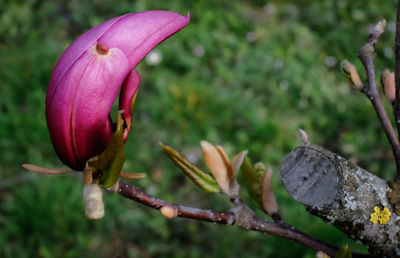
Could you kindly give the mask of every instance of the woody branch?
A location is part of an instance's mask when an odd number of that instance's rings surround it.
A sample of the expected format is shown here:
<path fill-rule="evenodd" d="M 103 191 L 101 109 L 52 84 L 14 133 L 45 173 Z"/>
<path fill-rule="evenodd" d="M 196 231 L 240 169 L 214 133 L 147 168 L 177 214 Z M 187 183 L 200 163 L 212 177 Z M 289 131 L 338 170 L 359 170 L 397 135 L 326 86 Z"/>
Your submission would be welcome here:
<path fill-rule="evenodd" d="M 226 212 L 221 212 L 201 209 L 170 203 L 147 194 L 141 191 L 137 188 L 121 180 L 119 180 L 115 187 L 111 191 L 115 192 L 124 197 L 143 204 L 151 208 L 158 209 L 158 210 L 164 207 L 171 207 L 175 212 L 176 217 L 180 217 L 193 219 L 208 222 L 213 222 L 221 224 L 232 225 L 238 226 L 246 230 L 256 231 L 288 239 L 315 250 L 319 250 L 331 256 L 335 256 L 339 248 L 302 232 L 283 222 L 274 222 L 268 221 L 256 216 L 247 206 L 241 203 L 237 204 L 236 207 Z M 353 257 L 371 257 L 373 256 L 356 253 L 353 253 Z"/>

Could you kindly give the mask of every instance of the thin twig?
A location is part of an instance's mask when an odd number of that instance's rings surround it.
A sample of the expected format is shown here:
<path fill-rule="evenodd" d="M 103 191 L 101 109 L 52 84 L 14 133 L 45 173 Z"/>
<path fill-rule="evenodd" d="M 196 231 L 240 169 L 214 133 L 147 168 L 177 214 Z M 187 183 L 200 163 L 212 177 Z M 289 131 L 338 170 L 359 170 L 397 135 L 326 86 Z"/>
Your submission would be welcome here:
<path fill-rule="evenodd" d="M 170 206 L 174 208 L 178 211 L 178 217 L 183 217 L 201 220 L 209 222 L 213 222 L 223 224 L 233 224 L 234 220 L 234 215 L 230 213 L 218 212 L 209 210 L 205 210 L 184 206 L 170 203 L 166 201 L 156 198 L 145 193 L 141 191 L 137 188 L 121 180 L 118 180 L 117 187 L 112 190 L 116 192 L 125 197 L 141 203 L 147 206 L 155 209 L 159 209 L 165 206 Z"/>
<path fill-rule="evenodd" d="M 109 189 L 119 194 L 124 197 L 138 202 L 155 209 L 160 209 L 166 206 L 171 207 L 177 211 L 177 217 L 181 217 L 194 219 L 208 222 L 212 222 L 221 224 L 234 225 L 241 227 L 247 230 L 256 231 L 292 240 L 298 243 L 315 250 L 319 250 L 333 257 L 338 252 L 339 248 L 323 241 L 306 234 L 283 222 L 273 222 L 265 220 L 255 216 L 246 206 L 239 204 L 234 208 L 227 212 L 219 212 L 211 210 L 206 210 L 170 203 L 147 194 L 141 191 L 137 188 L 120 180 L 113 189 Z M 353 253 L 353 257 L 372 257 L 371 255 L 355 253 Z"/>
<path fill-rule="evenodd" d="M 23 167 L 27 170 L 37 173 L 42 174 L 57 175 L 69 173 L 73 171 L 67 167 L 55 168 L 48 168 L 42 167 L 32 164 L 23 164 L 22 167 Z"/>
<path fill-rule="evenodd" d="M 397 172 L 396 180 L 400 180 L 400 145 L 397 137 L 390 120 L 389 119 L 380 98 L 377 88 L 376 84 L 375 67 L 374 62 L 376 54 L 375 53 L 374 46 L 377 40 L 382 33 L 386 22 L 387 21 L 383 20 L 376 25 L 374 29 L 369 36 L 368 42 L 359 50 L 358 55 L 363 64 L 367 74 L 368 87 L 363 86 L 362 90 L 367 96 L 370 100 L 375 110 L 382 125 L 386 135 L 392 148 L 395 161 L 396 162 Z"/>

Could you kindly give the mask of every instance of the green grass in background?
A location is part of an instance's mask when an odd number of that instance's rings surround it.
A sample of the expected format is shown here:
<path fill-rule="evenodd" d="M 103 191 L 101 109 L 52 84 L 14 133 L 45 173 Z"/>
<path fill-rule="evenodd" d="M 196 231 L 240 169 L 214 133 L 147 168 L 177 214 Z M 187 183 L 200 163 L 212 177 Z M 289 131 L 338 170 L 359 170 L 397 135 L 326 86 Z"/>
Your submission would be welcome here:
<path fill-rule="evenodd" d="M 231 227 L 181 219 L 165 220 L 158 212 L 112 194 L 105 194 L 106 216 L 100 221 L 87 221 L 81 195 L 82 185 L 78 175 L 56 176 L 32 175 L 22 169 L 20 165 L 27 162 L 49 167 L 61 166 L 53 150 L 47 131 L 44 110 L 44 99 L 53 66 L 64 49 L 80 34 L 99 23 L 124 13 L 156 9 L 170 10 L 184 14 L 190 10 L 191 20 L 188 26 L 156 48 L 163 56 L 161 63 L 155 66 L 142 62 L 138 67 L 142 80 L 136 103 L 132 131 L 126 146 L 127 161 L 123 170 L 148 173 L 147 179 L 134 182 L 147 192 L 164 199 L 198 207 L 224 211 L 232 207 L 224 196 L 206 194 L 189 181 L 162 152 L 157 143 L 161 141 L 202 162 L 198 143 L 203 139 L 222 145 L 231 155 L 247 148 L 253 161 L 261 160 L 274 169 L 274 187 L 283 218 L 301 230 L 340 246 L 349 243 L 353 250 L 363 250 L 340 232 L 307 213 L 303 207 L 291 199 L 279 182 L 279 165 L 284 156 L 299 144 L 296 130 L 300 127 L 308 131 L 311 141 L 338 153 L 386 179 L 394 178 L 395 171 L 390 147 L 368 100 L 361 94 L 350 90 L 339 70 L 340 61 L 346 57 L 362 71 L 355 53 L 365 41 L 367 28 L 383 17 L 388 20 L 388 28 L 377 45 L 377 71 L 393 67 L 393 26 L 396 2 L 354 0 L 288 1 L 184 1 L 180 0 L 160 1 L 38 1 L 0 1 L 0 257 L 292 257 L 314 257 L 315 252 L 289 241 Z M 244 199 L 252 205 L 246 192 L 242 191 Z"/>

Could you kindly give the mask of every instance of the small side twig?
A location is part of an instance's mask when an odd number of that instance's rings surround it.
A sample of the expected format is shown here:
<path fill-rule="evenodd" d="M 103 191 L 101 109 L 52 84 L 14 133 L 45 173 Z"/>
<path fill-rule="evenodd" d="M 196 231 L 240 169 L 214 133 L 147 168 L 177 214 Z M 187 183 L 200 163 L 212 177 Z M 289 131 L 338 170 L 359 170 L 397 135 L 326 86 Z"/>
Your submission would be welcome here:
<path fill-rule="evenodd" d="M 109 190 L 117 193 L 124 197 L 139 202 L 151 208 L 160 210 L 164 206 L 170 207 L 176 211 L 175 216 L 222 224 L 233 225 L 241 227 L 247 230 L 257 231 L 268 234 L 288 239 L 296 242 L 312 249 L 321 251 L 333 257 L 338 252 L 339 248 L 302 232 L 287 224 L 282 222 L 275 222 L 267 221 L 256 216 L 244 205 L 242 205 L 239 199 L 232 200 L 235 204 L 236 207 L 227 212 L 220 212 L 195 208 L 172 203 L 156 198 L 141 191 L 137 188 L 119 179 L 116 186 Z M 353 257 L 372 257 L 372 256 L 365 254 L 353 253 Z"/>
<path fill-rule="evenodd" d="M 389 119 L 380 98 L 376 85 L 375 66 L 374 62 L 376 54 L 375 53 L 374 46 L 377 40 L 382 33 L 386 24 L 386 20 L 383 20 L 378 23 L 370 34 L 368 42 L 359 50 L 358 55 L 359 58 L 362 62 L 366 71 L 367 77 L 368 87 L 363 86 L 362 90 L 367 96 L 370 100 L 375 110 L 382 125 L 386 135 L 392 148 L 397 169 L 397 173 L 396 180 L 400 180 L 400 145 L 397 137 L 390 120 Z"/>

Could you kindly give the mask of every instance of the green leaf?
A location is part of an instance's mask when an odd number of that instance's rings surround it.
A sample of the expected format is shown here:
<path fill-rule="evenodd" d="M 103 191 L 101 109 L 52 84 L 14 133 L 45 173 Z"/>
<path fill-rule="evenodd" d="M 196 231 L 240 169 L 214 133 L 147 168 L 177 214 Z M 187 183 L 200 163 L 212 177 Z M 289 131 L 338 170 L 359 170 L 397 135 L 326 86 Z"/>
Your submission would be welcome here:
<path fill-rule="evenodd" d="M 160 144 L 165 152 L 171 159 L 185 174 L 187 176 L 197 185 L 205 191 L 213 193 L 220 192 L 220 188 L 215 179 L 208 173 L 202 170 L 193 164 L 182 156 L 174 149 L 168 146 Z"/>
<path fill-rule="evenodd" d="M 347 245 L 343 247 L 336 253 L 335 258 L 352 258 L 352 252 L 350 250 Z"/>
<path fill-rule="evenodd" d="M 125 160 L 123 131 L 124 131 L 123 125 L 124 123 L 120 112 L 118 112 L 116 124 L 117 127 L 116 130 L 113 134 L 109 143 L 104 151 L 100 154 L 92 158 L 88 161 L 88 165 L 102 171 L 101 172 L 100 181 L 104 188 L 108 188 L 112 186 L 116 183 L 118 179 Z"/>
<path fill-rule="evenodd" d="M 264 178 L 266 174 L 266 170 L 264 165 L 261 162 L 257 163 L 254 167 L 250 159 L 251 158 L 245 157 L 241 167 L 241 172 L 242 170 L 244 184 L 250 196 L 257 204 L 262 210 L 263 208 L 262 195 L 262 186 Z"/>

